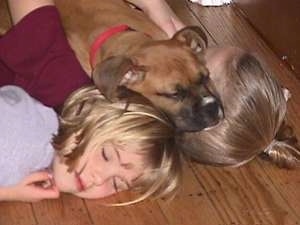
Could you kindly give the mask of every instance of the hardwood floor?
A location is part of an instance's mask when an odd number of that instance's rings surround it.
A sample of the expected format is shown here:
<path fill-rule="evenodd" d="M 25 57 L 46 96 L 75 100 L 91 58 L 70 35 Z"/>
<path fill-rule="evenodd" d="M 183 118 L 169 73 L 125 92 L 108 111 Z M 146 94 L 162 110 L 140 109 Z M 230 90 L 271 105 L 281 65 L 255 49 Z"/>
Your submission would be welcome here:
<path fill-rule="evenodd" d="M 32 204 L 24 203 L 0 203 L 0 225 L 296 225 L 300 224 L 300 171 L 279 169 L 262 160 L 255 160 L 243 167 L 232 169 L 216 168 L 194 164 L 186 165 L 185 172 L 183 190 L 172 202 L 166 202 L 162 200 L 145 202 L 127 207 L 109 207 L 103 206 L 103 201 L 97 200 L 84 200 L 68 195 L 64 195 L 58 200 L 44 201 Z M 234 5 L 222 7 L 203 7 L 190 3 L 186 0 L 169 0 L 170 4 L 182 19 L 188 24 L 200 25 L 206 30 L 209 40 L 209 45 L 236 45 L 257 53 L 264 59 L 273 73 L 277 75 L 283 86 L 287 87 L 292 92 L 292 98 L 289 103 L 289 119 L 299 137 L 300 135 L 300 117 L 298 112 L 300 108 L 300 82 L 296 77 L 272 51 L 241 15 Z"/>

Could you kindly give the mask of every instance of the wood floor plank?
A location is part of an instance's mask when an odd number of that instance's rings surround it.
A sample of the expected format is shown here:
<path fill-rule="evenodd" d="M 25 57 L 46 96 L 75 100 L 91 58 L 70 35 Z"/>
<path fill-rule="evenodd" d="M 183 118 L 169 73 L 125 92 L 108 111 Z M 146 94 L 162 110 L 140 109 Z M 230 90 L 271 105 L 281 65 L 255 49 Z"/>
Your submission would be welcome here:
<path fill-rule="evenodd" d="M 265 172 L 256 161 L 254 161 L 240 168 L 216 168 L 198 165 L 194 165 L 199 181 L 202 185 L 206 193 L 213 203 L 222 219 L 222 224 L 250 225 L 254 224 L 265 225 L 295 225 L 298 221 L 298 217 L 284 197 L 279 194 L 276 188 Z"/>
<path fill-rule="evenodd" d="M 86 204 L 93 222 L 93 224 L 98 225 L 113 225 L 117 224 L 128 225 L 168 225 L 168 222 L 156 201 L 145 201 L 145 202 L 122 207 L 110 206 L 105 206 L 103 201 L 92 200 L 90 201 L 86 201 Z M 111 203 L 115 202 L 119 202 L 117 197 L 111 197 L 109 202 Z"/>
<path fill-rule="evenodd" d="M 4 202 L 0 203 L 0 225 L 36 225 L 37 223 L 34 216 L 32 206 L 30 203 L 17 203 L 7 202 Z"/>
<path fill-rule="evenodd" d="M 34 213 L 37 221 L 37 225 L 91 225 L 93 224 L 89 216 L 87 209 L 84 204 L 84 200 L 67 194 L 63 194 L 58 200 L 46 200 L 33 204 Z"/>
<path fill-rule="evenodd" d="M 212 224 L 216 225 L 221 224 L 222 221 L 218 213 L 202 187 L 200 185 L 189 165 L 185 165 L 184 171 L 183 182 L 183 186 L 181 191 L 176 198 L 171 201 L 159 201 L 161 207 L 169 221 L 171 225 L 184 225 L 186 224 L 191 225 L 208 224 L 208 225 Z"/>
<path fill-rule="evenodd" d="M 274 166 L 265 166 L 265 163 L 262 167 L 269 178 L 272 182 L 272 184 L 277 191 L 278 191 L 282 198 L 286 200 L 286 202 L 289 206 L 290 210 L 294 213 L 297 218 L 298 224 L 300 224 L 300 201 L 299 203 L 300 195 L 300 174 L 299 170 L 288 170 L 280 169 Z"/>

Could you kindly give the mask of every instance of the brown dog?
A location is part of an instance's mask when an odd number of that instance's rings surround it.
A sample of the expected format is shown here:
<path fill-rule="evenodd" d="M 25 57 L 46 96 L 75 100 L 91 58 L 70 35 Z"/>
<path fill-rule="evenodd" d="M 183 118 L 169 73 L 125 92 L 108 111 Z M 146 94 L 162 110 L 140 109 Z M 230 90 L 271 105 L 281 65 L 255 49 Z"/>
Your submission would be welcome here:
<path fill-rule="evenodd" d="M 106 97 L 113 100 L 116 94 L 115 90 L 121 85 L 140 93 L 168 114 L 180 130 L 189 131 L 197 131 L 216 124 L 223 116 L 220 103 L 208 76 L 208 72 L 204 64 L 201 51 L 206 47 L 206 38 L 200 27 L 188 27 L 176 33 L 172 39 L 167 40 L 165 33 L 140 11 L 134 9 L 121 0 L 56 0 L 56 4 L 60 12 L 65 30 L 72 46 L 81 64 L 88 74 L 92 74 L 95 83 Z M 100 37 L 113 27 L 114 28 L 121 24 L 125 24 L 131 28 L 111 35 L 101 46 L 96 46 L 91 55 L 90 49 Z"/>

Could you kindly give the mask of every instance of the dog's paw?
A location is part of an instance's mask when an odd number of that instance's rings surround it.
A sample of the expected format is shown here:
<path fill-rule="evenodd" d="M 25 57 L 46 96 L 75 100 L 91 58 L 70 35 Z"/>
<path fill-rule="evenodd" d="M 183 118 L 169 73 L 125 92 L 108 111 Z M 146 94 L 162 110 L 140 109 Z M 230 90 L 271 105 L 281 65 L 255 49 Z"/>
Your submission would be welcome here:
<path fill-rule="evenodd" d="M 206 6 L 220 6 L 228 4 L 230 4 L 232 0 L 190 0 L 191 2 L 201 4 L 199 5 Z"/>

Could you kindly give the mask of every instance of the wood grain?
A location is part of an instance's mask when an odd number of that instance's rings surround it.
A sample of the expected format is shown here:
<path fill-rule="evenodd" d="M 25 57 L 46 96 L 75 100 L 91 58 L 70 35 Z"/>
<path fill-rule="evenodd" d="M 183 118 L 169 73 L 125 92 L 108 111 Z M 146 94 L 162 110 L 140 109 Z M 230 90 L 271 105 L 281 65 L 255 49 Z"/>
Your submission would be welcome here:
<path fill-rule="evenodd" d="M 32 205 L 28 203 L 8 203 L 4 202 L 6 203 L 0 203 L 0 224 L 3 225 L 33 225 L 37 224 L 37 222 L 34 216 Z"/>

